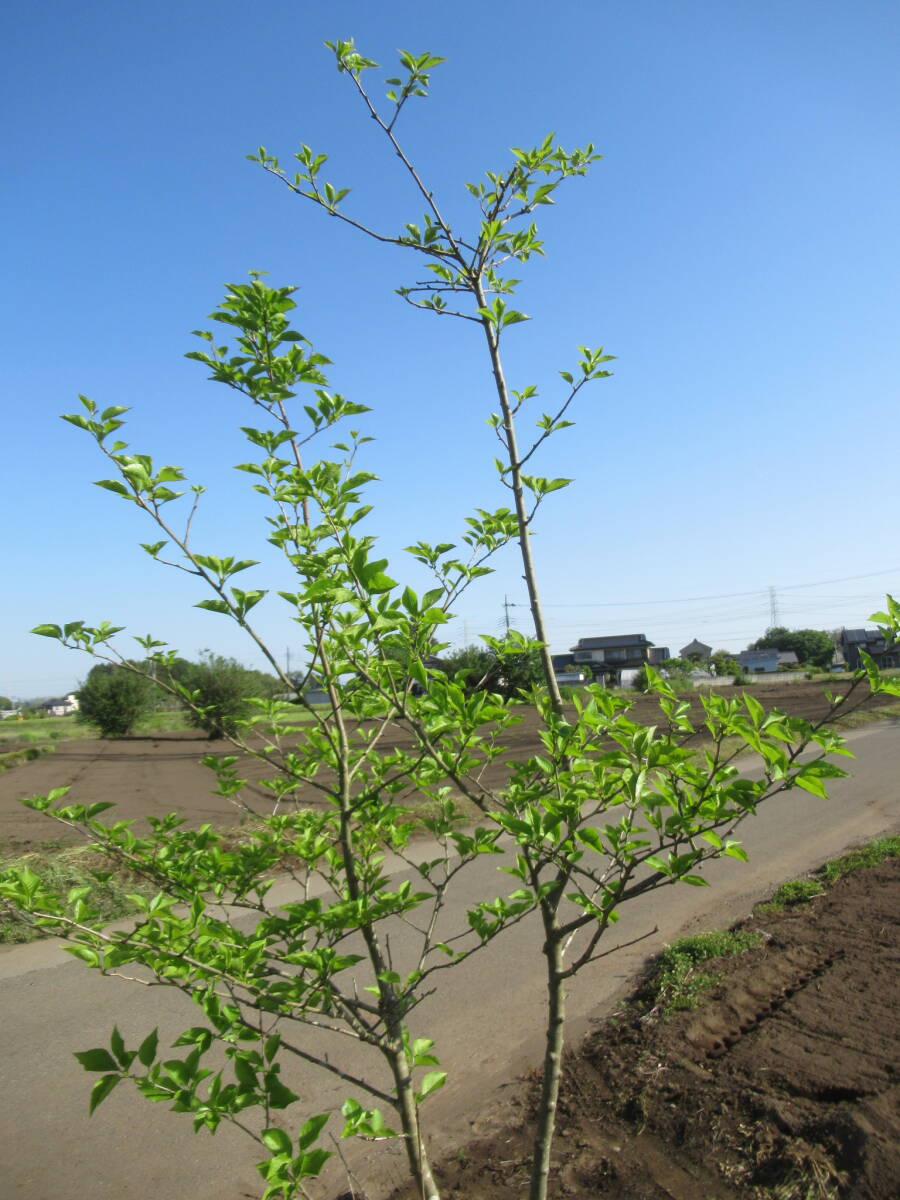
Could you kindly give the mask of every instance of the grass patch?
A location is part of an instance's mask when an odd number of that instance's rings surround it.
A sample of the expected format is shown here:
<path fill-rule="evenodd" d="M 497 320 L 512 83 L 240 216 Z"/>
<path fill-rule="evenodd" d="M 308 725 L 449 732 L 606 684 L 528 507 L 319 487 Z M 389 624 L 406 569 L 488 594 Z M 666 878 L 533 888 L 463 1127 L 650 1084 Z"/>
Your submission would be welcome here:
<path fill-rule="evenodd" d="M 772 898 L 761 904 L 756 905 L 756 912 L 760 913 L 775 912 L 784 912 L 786 908 L 792 908 L 798 905 L 807 904 L 818 896 L 823 895 L 825 890 L 820 881 L 816 880 L 788 880 L 772 892 Z"/>
<path fill-rule="evenodd" d="M 20 853 L 0 859 L 0 874 L 6 870 L 27 867 L 40 876 L 47 886 L 64 895 L 72 888 L 90 886 L 92 890 L 92 904 L 103 918 L 111 920 L 129 916 L 139 911 L 127 897 L 127 893 L 139 893 L 150 898 L 155 892 L 144 881 L 130 873 L 122 871 L 121 866 L 97 851 L 85 846 L 61 848 L 58 843 L 48 842 L 37 850 L 24 854 Z M 48 936 L 47 931 L 32 926 L 0 906 L 0 944 L 20 944 L 35 941 Z"/>
<path fill-rule="evenodd" d="M 52 744 L 44 745 L 30 745 L 14 751 L 0 752 L 0 772 L 12 767 L 27 763 L 54 751 L 56 747 Z"/>
<path fill-rule="evenodd" d="M 85 727 L 77 724 L 74 715 L 62 717 L 42 717 L 21 719 L 8 719 L 0 723 L 0 751 L 5 746 L 17 746 L 66 739 L 72 737 L 91 737 L 90 731 Z"/>
<path fill-rule="evenodd" d="M 0 751 L 7 745 L 18 746 L 63 740 L 95 738 L 99 735 L 93 726 L 79 720 L 76 713 L 62 717 L 37 717 L 20 720 L 10 719 L 0 723 Z M 167 732 L 189 728 L 183 710 L 160 710 L 144 718 L 135 729 L 135 733 Z"/>
<path fill-rule="evenodd" d="M 890 858 L 900 857 L 900 835 L 893 835 L 874 839 L 865 845 L 859 847 L 838 858 L 825 863 L 818 873 L 830 883 L 853 871 L 876 866 Z"/>
<path fill-rule="evenodd" d="M 732 930 L 728 931 L 719 930 L 682 938 L 667 947 L 659 956 L 656 963 L 656 973 L 650 984 L 651 1002 L 659 1006 L 664 1013 L 693 1010 L 698 1006 L 706 992 L 720 980 L 721 975 L 711 972 L 698 970 L 698 965 L 714 959 L 734 956 L 753 948 L 762 942 L 762 935 L 748 931 Z"/>
<path fill-rule="evenodd" d="M 826 890 L 820 881 L 813 879 L 794 879 L 786 882 L 779 886 L 773 894 L 769 902 L 759 907 L 761 911 L 780 911 L 787 907 L 795 906 L 807 903 L 814 898 L 823 894 Z"/>
<path fill-rule="evenodd" d="M 806 903 L 827 891 L 827 885 L 854 871 L 874 867 L 890 858 L 900 857 L 900 834 L 876 838 L 868 843 L 824 864 L 815 871 L 812 877 L 787 881 L 775 890 L 770 900 L 755 907 L 760 914 L 781 912 L 785 909 Z"/>

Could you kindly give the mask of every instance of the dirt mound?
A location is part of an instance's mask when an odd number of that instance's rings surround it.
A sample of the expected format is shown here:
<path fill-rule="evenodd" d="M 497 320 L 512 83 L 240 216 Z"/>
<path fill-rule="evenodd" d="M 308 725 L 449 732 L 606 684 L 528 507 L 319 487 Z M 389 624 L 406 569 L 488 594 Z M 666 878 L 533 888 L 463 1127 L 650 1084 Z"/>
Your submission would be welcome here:
<path fill-rule="evenodd" d="M 896 1200 L 900 1186 L 900 1035 L 894 1010 L 898 991 L 898 891 L 900 860 L 846 877 L 810 903 L 779 913 L 758 912 L 742 927 L 764 935 L 759 947 L 709 965 L 721 979 L 697 1010 L 666 1015 L 649 1006 L 640 988 L 620 1014 L 602 1023 L 568 1062 L 551 1185 L 552 1197 L 629 1200 L 714 1200 L 742 1197 L 764 1200 Z M 519 1200 L 526 1195 L 533 1088 L 523 1084 L 507 1124 L 461 1150 L 440 1171 L 445 1196 L 478 1200 Z"/>

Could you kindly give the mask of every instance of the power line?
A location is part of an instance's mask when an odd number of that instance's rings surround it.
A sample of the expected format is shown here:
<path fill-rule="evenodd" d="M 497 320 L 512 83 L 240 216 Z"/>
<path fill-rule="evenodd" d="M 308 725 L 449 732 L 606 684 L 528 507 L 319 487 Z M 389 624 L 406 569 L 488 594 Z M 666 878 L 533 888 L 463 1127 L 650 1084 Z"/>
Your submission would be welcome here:
<path fill-rule="evenodd" d="M 752 596 L 772 599 L 776 589 L 771 587 L 765 589 L 710 595 L 657 600 L 602 602 L 588 602 L 557 604 L 545 603 L 544 608 L 628 607 L 651 605 L 687 603 Z M 871 578 L 900 571 L 900 565 L 874 572 L 806 583 L 779 586 L 779 590 L 792 590 Z"/>

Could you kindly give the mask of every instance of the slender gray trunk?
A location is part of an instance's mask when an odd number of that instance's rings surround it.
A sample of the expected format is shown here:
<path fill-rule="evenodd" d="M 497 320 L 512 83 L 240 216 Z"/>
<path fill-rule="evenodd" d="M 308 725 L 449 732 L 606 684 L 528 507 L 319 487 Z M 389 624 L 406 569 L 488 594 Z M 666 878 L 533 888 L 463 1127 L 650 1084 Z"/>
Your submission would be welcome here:
<path fill-rule="evenodd" d="M 434 1179 L 421 1132 L 413 1081 L 402 1043 L 396 1042 L 390 1056 L 397 1098 L 397 1108 L 404 1134 L 404 1140 L 410 1171 L 422 1200 L 440 1200 L 438 1185 Z"/>
<path fill-rule="evenodd" d="M 483 325 L 489 350 L 495 384 L 500 404 L 510 469 L 510 483 L 514 498 L 524 579 L 526 583 L 536 639 L 541 643 L 540 655 L 543 673 L 552 707 L 558 716 L 562 716 L 562 701 L 552 664 L 531 550 L 527 508 L 522 482 L 514 417 L 500 355 L 497 330 L 485 319 Z M 487 300 L 481 283 L 478 279 L 474 284 L 474 291 L 480 308 L 487 307 Z"/>
<path fill-rule="evenodd" d="M 548 1188 L 552 1145 L 555 1131 L 558 1100 L 563 1060 L 565 1013 L 565 986 L 561 946 L 557 939 L 549 937 L 544 949 L 547 967 L 548 1015 L 543 1074 L 537 1128 L 534 1145 L 529 1200 L 546 1200 Z"/>

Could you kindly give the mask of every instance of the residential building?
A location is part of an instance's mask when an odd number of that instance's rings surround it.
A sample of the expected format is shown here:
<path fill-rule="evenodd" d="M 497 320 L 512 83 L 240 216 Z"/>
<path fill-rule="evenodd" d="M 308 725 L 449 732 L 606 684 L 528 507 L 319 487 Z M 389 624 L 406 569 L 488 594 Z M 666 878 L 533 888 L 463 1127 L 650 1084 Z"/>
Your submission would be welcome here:
<path fill-rule="evenodd" d="M 76 694 L 69 694 L 63 698 L 58 698 L 45 701 L 40 705 L 49 715 L 55 717 L 69 715 L 79 710 L 79 703 Z"/>
<path fill-rule="evenodd" d="M 669 648 L 664 646 L 653 646 L 649 649 L 647 661 L 652 665 L 656 666 L 672 657 Z"/>
<path fill-rule="evenodd" d="M 566 654 L 551 654 L 551 661 L 555 675 L 572 672 L 576 669 L 574 656 L 571 652 Z"/>
<path fill-rule="evenodd" d="M 779 651 L 775 649 L 761 649 L 759 650 L 745 650 L 736 655 L 737 660 L 743 670 L 752 673 L 773 673 L 778 670 L 779 662 Z"/>
<path fill-rule="evenodd" d="M 679 654 L 681 658 L 693 661 L 701 661 L 705 662 L 709 660 L 712 654 L 712 648 L 695 638 L 680 650 Z"/>
<path fill-rule="evenodd" d="M 581 638 L 572 649 L 574 664 L 587 666 L 596 679 L 619 684 L 623 671 L 638 669 L 649 661 L 649 654 L 652 644 L 644 634 Z"/>
<path fill-rule="evenodd" d="M 840 635 L 840 648 L 848 670 L 856 670 L 861 667 L 860 650 L 865 651 L 880 668 L 900 667 L 900 644 L 887 642 L 879 629 L 843 629 Z"/>

